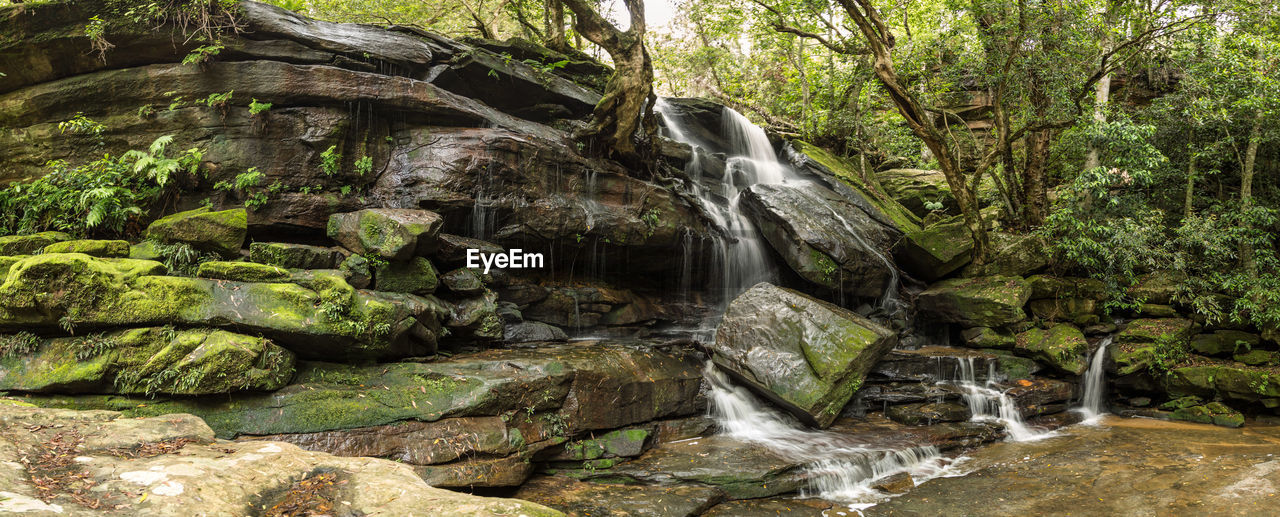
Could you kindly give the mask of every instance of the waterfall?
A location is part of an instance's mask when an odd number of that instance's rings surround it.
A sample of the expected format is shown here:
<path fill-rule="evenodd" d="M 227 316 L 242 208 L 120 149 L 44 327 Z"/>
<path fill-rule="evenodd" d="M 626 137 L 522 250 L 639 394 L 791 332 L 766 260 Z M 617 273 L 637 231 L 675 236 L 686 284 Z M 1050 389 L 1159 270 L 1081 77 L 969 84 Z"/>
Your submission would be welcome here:
<path fill-rule="evenodd" d="M 853 442 L 855 437 L 831 432 L 805 429 L 791 417 L 767 408 L 745 388 L 735 385 L 709 361 L 704 372 L 709 385 L 709 410 L 719 429 L 725 435 L 764 447 L 784 458 L 803 464 L 808 486 L 803 495 L 851 503 L 851 507 L 874 504 L 888 496 L 871 488 L 876 481 L 901 473 L 909 474 L 916 484 L 938 477 L 952 475 L 959 461 L 944 457 L 933 445 L 905 445 L 900 448 L 866 447 Z"/>
<path fill-rule="evenodd" d="M 715 243 L 715 254 L 711 266 L 721 268 L 720 286 L 721 298 L 726 304 L 739 294 L 757 283 L 777 280 L 769 246 L 752 222 L 740 208 L 741 193 L 753 184 L 777 184 L 806 181 L 779 160 L 763 129 L 753 124 L 738 112 L 725 106 L 721 131 L 732 150 L 726 160 L 725 178 L 712 188 L 703 182 L 703 164 L 708 154 L 703 143 L 696 140 L 674 115 L 673 106 L 660 97 L 655 105 L 655 111 L 664 118 L 668 138 L 691 145 L 694 154 L 686 167 L 692 193 L 701 203 L 705 211 L 724 236 Z"/>
<path fill-rule="evenodd" d="M 988 363 L 989 368 L 985 382 L 980 383 L 976 378 L 975 357 L 956 358 L 959 364 L 959 379 L 953 383 L 963 390 L 963 397 L 972 414 L 971 420 L 982 422 L 999 422 L 1005 427 L 1009 440 L 1017 442 L 1034 441 L 1054 436 L 1053 432 L 1046 432 L 1027 425 L 1023 420 L 1015 401 L 996 385 L 997 376 L 994 360 Z"/>
<path fill-rule="evenodd" d="M 1084 423 L 1095 423 L 1106 413 L 1105 400 L 1106 380 L 1104 366 L 1107 348 L 1112 342 L 1114 336 L 1107 336 L 1100 341 L 1083 379 L 1084 391 L 1080 407 L 1076 409 L 1085 419 Z"/>

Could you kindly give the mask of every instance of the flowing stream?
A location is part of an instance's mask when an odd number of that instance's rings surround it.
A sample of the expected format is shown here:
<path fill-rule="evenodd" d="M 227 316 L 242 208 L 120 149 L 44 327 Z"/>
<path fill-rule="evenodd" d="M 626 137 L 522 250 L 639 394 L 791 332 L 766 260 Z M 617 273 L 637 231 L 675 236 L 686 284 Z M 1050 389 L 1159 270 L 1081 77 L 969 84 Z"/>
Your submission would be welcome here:
<path fill-rule="evenodd" d="M 996 363 L 989 360 L 986 380 L 981 383 L 977 378 L 974 357 L 957 358 L 959 374 L 957 381 L 950 381 L 963 390 L 965 402 L 971 412 L 973 421 L 992 421 L 1001 423 L 1005 428 L 1009 440 L 1018 442 L 1033 441 L 1055 436 L 1053 432 L 1046 432 L 1027 425 L 1024 421 L 1015 401 L 997 385 Z"/>
<path fill-rule="evenodd" d="M 803 494 L 849 503 L 851 509 L 870 506 L 885 499 L 885 495 L 872 488 L 876 481 L 902 473 L 910 475 L 916 484 L 939 477 L 959 475 L 954 468 L 960 461 L 942 456 L 935 446 L 906 446 L 898 448 L 866 447 L 856 443 L 848 436 L 833 432 L 806 429 L 790 417 L 768 408 L 745 388 L 735 385 L 709 361 L 704 371 L 710 387 L 709 397 L 711 413 L 722 433 L 728 436 L 765 447 L 781 457 L 804 465 L 808 487 Z"/>

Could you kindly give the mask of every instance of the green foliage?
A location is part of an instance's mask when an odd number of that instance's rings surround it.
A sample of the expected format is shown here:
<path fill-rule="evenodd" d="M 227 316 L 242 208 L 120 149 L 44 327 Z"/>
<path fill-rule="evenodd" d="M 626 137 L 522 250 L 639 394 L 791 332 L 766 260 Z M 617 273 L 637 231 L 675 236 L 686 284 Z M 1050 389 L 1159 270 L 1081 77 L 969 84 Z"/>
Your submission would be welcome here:
<path fill-rule="evenodd" d="M 321 160 L 321 171 L 327 176 L 335 176 L 339 171 L 342 154 L 337 152 L 337 146 L 333 145 L 322 152 L 320 156 Z"/>
<path fill-rule="evenodd" d="M 59 123 L 58 127 L 60 134 L 75 134 L 99 136 L 105 131 L 106 126 L 84 116 L 84 114 L 79 112 L 70 119 Z"/>
<path fill-rule="evenodd" d="M 367 156 L 363 156 L 355 162 L 354 167 L 358 175 L 363 176 L 371 172 L 373 165 L 373 161 L 371 157 Z"/>
<path fill-rule="evenodd" d="M 96 333 L 77 338 L 75 345 L 75 356 L 78 361 L 85 361 L 99 356 L 119 346 L 118 342 L 102 333 Z"/>
<path fill-rule="evenodd" d="M 222 260 L 217 254 L 202 252 L 186 243 L 162 243 L 155 240 L 148 243 L 155 252 L 171 274 L 187 276 L 194 276 L 200 265 L 206 262 Z"/>
<path fill-rule="evenodd" d="M 84 28 L 84 32 L 91 42 L 92 51 L 98 53 L 100 59 L 105 63 L 107 52 L 115 46 L 105 39 L 106 25 L 104 21 L 98 15 L 91 17 L 89 22 Z"/>
<path fill-rule="evenodd" d="M 273 107 L 273 103 L 263 103 L 259 102 L 255 97 L 249 105 L 249 113 L 252 115 L 256 115 L 267 112 Z"/>
<path fill-rule="evenodd" d="M 1177 366 L 1188 360 L 1190 356 L 1187 345 L 1184 341 L 1173 335 L 1166 334 L 1158 337 L 1152 349 L 1152 359 L 1149 365 L 1150 372 L 1158 378 L 1162 377 Z"/>
<path fill-rule="evenodd" d="M 218 108 L 225 108 L 228 103 L 231 99 L 234 93 L 234 90 L 222 93 L 212 93 L 207 98 L 197 101 L 198 104 L 202 104 L 209 107 Z"/>
<path fill-rule="evenodd" d="M 189 149 L 177 158 L 166 158 L 165 149 L 172 141 L 172 136 L 163 136 L 154 141 L 147 150 L 131 150 L 119 157 L 106 156 L 75 168 L 62 160 L 49 162 L 49 172 L 36 180 L 12 183 L 0 192 L 0 234 L 22 234 L 50 230 L 63 231 L 78 235 L 96 234 L 120 235 L 125 232 L 127 223 L 145 214 L 146 208 L 162 196 L 172 175 L 181 171 L 196 174 L 202 157 L 200 149 Z M 87 127 L 83 121 L 76 126 Z"/>
<path fill-rule="evenodd" d="M 198 47 L 194 49 L 182 59 L 182 65 L 200 65 L 209 61 L 220 53 L 225 47 L 220 44 L 212 44 Z"/>
<path fill-rule="evenodd" d="M 222 180 L 216 183 L 213 188 L 219 191 L 239 194 L 243 200 L 247 209 L 254 210 L 260 208 L 268 203 L 271 195 L 276 195 L 284 190 L 284 185 L 278 181 L 272 183 L 269 187 L 260 188 L 266 176 L 255 167 L 251 167 L 245 172 L 239 174 L 231 181 Z"/>
<path fill-rule="evenodd" d="M 36 350 L 39 346 L 41 342 L 39 337 L 29 332 L 24 331 L 16 334 L 6 335 L 0 335 L 0 359 L 5 359 L 28 354 Z"/>

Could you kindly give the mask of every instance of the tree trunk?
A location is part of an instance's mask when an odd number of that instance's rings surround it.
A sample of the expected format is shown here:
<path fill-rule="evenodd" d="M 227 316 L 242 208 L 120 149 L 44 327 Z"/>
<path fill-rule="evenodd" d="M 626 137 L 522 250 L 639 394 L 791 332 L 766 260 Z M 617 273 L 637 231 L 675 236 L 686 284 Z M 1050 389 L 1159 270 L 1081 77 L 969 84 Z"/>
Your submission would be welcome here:
<path fill-rule="evenodd" d="M 1262 113 L 1259 112 L 1255 114 L 1245 154 L 1241 177 L 1240 203 L 1242 211 L 1248 211 L 1253 205 L 1252 188 L 1258 150 L 1261 138 L 1261 132 L 1263 120 Z M 1241 260 L 1244 268 L 1250 278 L 1258 278 L 1257 268 L 1252 245 L 1247 239 L 1241 243 Z"/>
<path fill-rule="evenodd" d="M 656 130 L 656 122 L 652 114 L 654 74 L 650 57 L 644 44 L 645 25 L 643 0 L 623 0 L 630 14 L 631 27 L 626 31 L 619 30 L 594 10 L 586 0 L 563 0 L 564 5 L 575 13 L 577 32 L 609 53 L 614 63 L 615 72 L 608 82 L 602 98 L 596 106 L 587 128 L 576 135 L 598 153 L 633 160 L 640 157 L 636 144 L 638 133 L 646 143 Z"/>
<path fill-rule="evenodd" d="M 564 52 L 568 50 L 568 44 L 565 32 L 564 17 L 564 6 L 561 0 L 547 0 L 544 15 L 545 28 L 544 33 L 547 36 L 544 43 L 547 48 L 560 52 Z"/>
<path fill-rule="evenodd" d="M 1050 130 L 1041 130 L 1033 132 L 1028 135 L 1025 153 L 1025 165 L 1022 194 L 1024 213 L 1024 221 L 1030 226 L 1039 226 L 1043 224 L 1047 216 L 1048 208 L 1046 170 L 1052 135 Z"/>
<path fill-rule="evenodd" d="M 1185 190 L 1184 197 L 1184 221 L 1193 216 L 1193 197 L 1195 177 L 1197 171 L 1196 156 L 1193 151 L 1189 157 Z"/>
<path fill-rule="evenodd" d="M 1099 122 L 1106 122 L 1105 106 L 1109 101 L 1111 81 L 1111 74 L 1105 74 L 1095 85 L 1095 100 L 1094 119 Z M 1091 144 L 1085 162 L 1085 170 L 1096 168 L 1100 166 L 1100 150 Z"/>
<path fill-rule="evenodd" d="M 977 265 L 985 264 L 989 247 L 987 236 L 976 197 L 967 184 L 955 153 L 947 144 L 945 138 L 932 123 L 928 113 L 897 75 L 891 53 L 895 40 L 870 0 L 838 0 L 866 39 L 873 58 L 872 67 L 877 77 L 914 134 L 923 141 L 938 163 L 962 213 L 966 227 L 969 231 L 973 240 L 973 263 Z"/>

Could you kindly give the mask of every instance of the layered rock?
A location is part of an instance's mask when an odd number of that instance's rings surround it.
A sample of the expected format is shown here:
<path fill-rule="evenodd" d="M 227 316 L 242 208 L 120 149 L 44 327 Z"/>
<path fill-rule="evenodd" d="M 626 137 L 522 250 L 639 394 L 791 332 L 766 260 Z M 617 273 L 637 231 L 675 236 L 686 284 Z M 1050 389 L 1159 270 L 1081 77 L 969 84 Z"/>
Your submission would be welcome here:
<path fill-rule="evenodd" d="M 178 414 L 136 419 L 106 411 L 76 411 L 20 407 L 0 399 L 0 512 L 46 515 L 101 515 L 105 508 L 127 509 L 130 513 L 164 516 L 252 514 L 261 511 L 293 511 L 300 507 L 323 512 L 336 507 L 359 513 L 454 515 L 519 515 L 551 517 L 563 514 L 536 504 L 518 500 L 478 497 L 431 487 L 407 466 L 373 458 L 341 458 L 277 442 L 231 442 L 214 439 L 214 433 L 195 416 Z M 47 458 L 33 463 L 26 458 Z M 39 486 L 32 479 L 44 480 Z"/>
<path fill-rule="evenodd" d="M 824 427 L 831 424 L 844 406 L 858 389 L 873 366 L 897 342 L 896 335 L 881 326 L 847 310 L 794 291 L 762 283 L 742 294 L 731 303 L 716 332 L 716 342 L 711 347 L 715 364 L 805 421 Z"/>
<path fill-rule="evenodd" d="M 940 321 L 959 324 L 965 327 L 995 327 L 1021 321 L 1026 316 L 1022 308 L 1028 301 L 1031 295 L 1030 285 L 1022 278 L 1016 277 L 992 276 L 993 277 L 962 278 L 947 280 L 932 285 L 918 296 L 917 308 L 928 313 L 930 317 Z"/>

